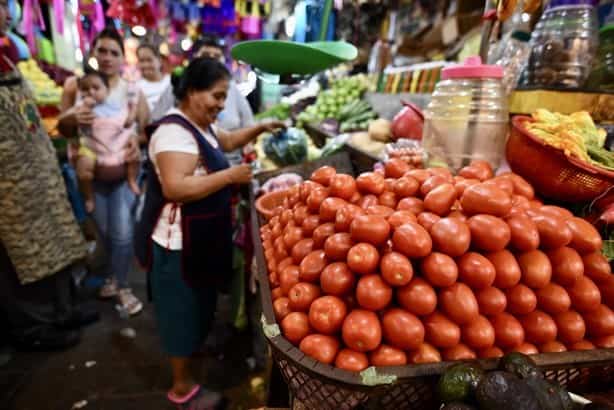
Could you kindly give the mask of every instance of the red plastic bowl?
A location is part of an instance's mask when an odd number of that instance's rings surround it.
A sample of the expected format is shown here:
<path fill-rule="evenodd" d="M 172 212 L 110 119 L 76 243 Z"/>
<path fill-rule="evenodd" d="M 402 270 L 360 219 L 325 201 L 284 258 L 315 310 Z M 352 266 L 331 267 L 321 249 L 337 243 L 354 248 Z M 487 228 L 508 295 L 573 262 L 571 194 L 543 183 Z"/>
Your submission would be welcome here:
<path fill-rule="evenodd" d="M 274 212 L 276 208 L 282 206 L 284 200 L 288 194 L 288 190 L 280 190 L 264 194 L 257 199 L 255 203 L 256 208 L 258 212 L 262 215 L 268 220 L 272 217 Z"/>

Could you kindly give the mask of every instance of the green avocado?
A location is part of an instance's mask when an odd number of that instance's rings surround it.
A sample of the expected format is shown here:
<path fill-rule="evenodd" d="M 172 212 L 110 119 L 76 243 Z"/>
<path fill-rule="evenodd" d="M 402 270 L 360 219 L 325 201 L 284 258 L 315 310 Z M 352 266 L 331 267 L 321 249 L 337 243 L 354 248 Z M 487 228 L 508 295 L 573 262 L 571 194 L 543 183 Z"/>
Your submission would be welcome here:
<path fill-rule="evenodd" d="M 544 378 L 540 370 L 531 357 L 521 353 L 513 352 L 507 354 L 500 359 L 499 366 L 500 370 L 509 372 L 522 379 L 533 378 Z"/>
<path fill-rule="evenodd" d="M 476 365 L 463 363 L 454 365 L 447 369 L 440 379 L 438 385 L 438 392 L 440 400 L 445 403 L 474 401 L 475 391 L 478 385 L 484 376 L 483 370 Z"/>
<path fill-rule="evenodd" d="M 542 409 L 543 410 L 565 410 L 559 393 L 559 389 L 552 383 L 546 380 L 537 378 L 529 378 L 522 381 L 530 387 L 538 400 Z"/>
<path fill-rule="evenodd" d="M 486 374 L 478 386 L 476 393 L 476 397 L 480 410 L 541 410 L 540 403 L 530 387 L 515 375 L 507 372 L 499 371 L 495 371 Z"/>

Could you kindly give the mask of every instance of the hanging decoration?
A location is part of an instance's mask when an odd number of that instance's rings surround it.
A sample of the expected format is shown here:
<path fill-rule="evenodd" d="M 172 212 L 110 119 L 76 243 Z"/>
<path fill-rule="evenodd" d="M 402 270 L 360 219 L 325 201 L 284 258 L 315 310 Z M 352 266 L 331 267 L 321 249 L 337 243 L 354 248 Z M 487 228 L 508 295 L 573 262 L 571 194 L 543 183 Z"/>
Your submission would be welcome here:
<path fill-rule="evenodd" d="M 55 28 L 60 35 L 64 35 L 64 28 L 65 4 L 65 0 L 53 0 L 52 6 L 54 18 L 54 22 Z"/>
<path fill-rule="evenodd" d="M 24 0 L 23 5 L 23 17 L 20 30 L 25 36 L 29 48 L 32 54 L 36 54 L 37 50 L 36 33 L 36 29 L 44 30 L 46 29 L 39 1 L 37 0 Z"/>
<path fill-rule="evenodd" d="M 112 18 L 117 19 L 128 25 L 137 26 L 137 25 L 149 28 L 155 28 L 157 24 L 156 12 L 157 6 L 154 0 L 111 0 L 107 15 Z"/>
<path fill-rule="evenodd" d="M 101 3 L 96 0 L 79 0 L 78 7 L 77 29 L 79 34 L 80 44 L 83 53 L 85 56 L 89 46 L 97 33 L 103 29 L 105 25 L 104 14 Z"/>

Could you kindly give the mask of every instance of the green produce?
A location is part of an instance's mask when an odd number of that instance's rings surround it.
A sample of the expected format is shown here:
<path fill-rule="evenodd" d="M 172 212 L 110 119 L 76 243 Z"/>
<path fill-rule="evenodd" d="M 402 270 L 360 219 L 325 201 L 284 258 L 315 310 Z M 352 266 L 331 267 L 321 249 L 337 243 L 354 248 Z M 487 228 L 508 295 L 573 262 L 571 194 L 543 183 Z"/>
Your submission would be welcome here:
<path fill-rule="evenodd" d="M 300 163 L 305 161 L 307 157 L 307 138 L 303 131 L 295 128 L 289 128 L 278 133 L 267 136 L 263 142 L 263 148 L 266 156 L 279 166 L 285 166 Z"/>
<path fill-rule="evenodd" d="M 333 138 L 328 140 L 324 146 L 321 151 L 321 156 L 322 158 L 330 156 L 342 150 L 343 146 L 344 146 L 345 140 L 340 138 Z"/>
<path fill-rule="evenodd" d="M 445 405 L 441 410 L 477 410 L 476 407 L 464 403 L 454 402 L 455 403 L 450 403 Z"/>
<path fill-rule="evenodd" d="M 551 383 L 543 379 L 532 378 L 526 384 L 530 387 L 540 404 L 541 410 L 564 410 L 563 404 L 557 388 Z"/>
<path fill-rule="evenodd" d="M 269 109 L 254 116 L 256 120 L 275 118 L 279 120 L 286 120 L 290 115 L 290 104 L 280 103 L 269 108 Z"/>
<path fill-rule="evenodd" d="M 463 401 L 473 401 L 476 389 L 478 385 L 484 376 L 484 371 L 475 365 L 467 364 L 458 364 L 449 368 L 440 379 L 438 385 L 438 390 L 439 396 L 442 402 L 447 403 Z"/>
<path fill-rule="evenodd" d="M 500 361 L 499 366 L 501 370 L 511 373 L 522 379 L 533 378 L 539 378 L 543 377 L 539 369 L 533 359 L 528 356 L 521 353 L 512 352 L 504 356 Z"/>
<path fill-rule="evenodd" d="M 476 395 L 480 410 L 540 410 L 540 404 L 530 387 L 520 379 L 511 373 L 500 371 L 495 371 L 487 374 L 477 388 Z"/>

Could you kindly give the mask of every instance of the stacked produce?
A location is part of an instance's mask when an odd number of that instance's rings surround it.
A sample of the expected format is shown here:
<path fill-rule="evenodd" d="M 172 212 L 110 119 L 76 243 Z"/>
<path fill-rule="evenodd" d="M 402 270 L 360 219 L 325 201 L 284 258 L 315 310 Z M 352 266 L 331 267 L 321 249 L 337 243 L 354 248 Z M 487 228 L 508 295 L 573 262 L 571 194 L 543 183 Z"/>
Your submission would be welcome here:
<path fill-rule="evenodd" d="M 273 134 L 267 135 L 263 141 L 263 149 L 266 156 L 279 166 L 285 166 L 300 163 L 306 160 L 308 152 L 308 148 L 307 137 L 302 130 L 294 128 L 288 128 Z"/>
<path fill-rule="evenodd" d="M 284 203 L 261 230 L 275 313 L 284 337 L 314 359 L 351 371 L 360 371 L 371 365 L 380 366 L 502 356 L 506 352 L 515 351 L 529 354 L 614 346 L 614 280 L 607 260 L 601 255 L 602 239 L 593 226 L 562 208 L 542 204 L 527 181 L 510 172 L 496 177 L 486 162 L 477 160 L 454 176 L 444 168 L 413 169 L 401 159 L 388 160 L 383 173 L 369 172 L 354 178 L 327 166 L 314 171 L 310 180 L 290 189 Z"/>
<path fill-rule="evenodd" d="M 369 126 L 369 121 L 377 117 L 377 115 L 372 109 L 368 102 L 361 100 L 355 100 L 342 108 L 339 113 L 338 118 L 340 122 L 340 132 L 345 132 L 357 130 L 366 130 Z"/>
<path fill-rule="evenodd" d="M 40 68 L 36 60 L 31 59 L 24 61 L 20 61 L 17 65 L 20 72 L 31 85 L 34 96 L 37 104 L 42 105 L 56 105 L 60 103 L 62 88 L 46 73 Z"/>

